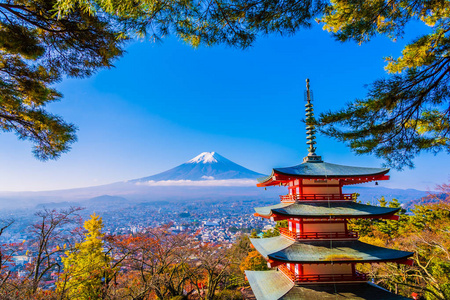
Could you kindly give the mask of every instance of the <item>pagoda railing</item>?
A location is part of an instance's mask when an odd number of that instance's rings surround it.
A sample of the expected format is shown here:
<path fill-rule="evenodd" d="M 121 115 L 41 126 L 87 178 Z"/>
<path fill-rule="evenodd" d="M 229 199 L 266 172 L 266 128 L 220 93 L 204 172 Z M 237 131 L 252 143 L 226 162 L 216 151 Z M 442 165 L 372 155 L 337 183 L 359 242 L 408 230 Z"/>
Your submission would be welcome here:
<path fill-rule="evenodd" d="M 279 228 L 279 230 L 282 235 L 291 239 L 297 240 L 310 239 L 357 239 L 358 237 L 358 233 L 356 232 L 351 231 L 345 232 L 303 232 L 299 233 L 292 231 L 291 231 L 287 228 Z"/>
<path fill-rule="evenodd" d="M 353 194 L 302 194 L 304 195 L 296 194 L 290 194 L 286 195 L 279 195 L 282 202 L 308 201 L 314 200 L 331 201 L 352 201 L 353 199 Z"/>
<path fill-rule="evenodd" d="M 289 279 L 295 283 L 319 282 L 324 282 L 347 281 L 369 281 L 367 274 L 356 271 L 355 274 L 312 274 L 302 275 L 296 274 L 284 265 L 281 265 L 277 268 L 286 275 Z"/>

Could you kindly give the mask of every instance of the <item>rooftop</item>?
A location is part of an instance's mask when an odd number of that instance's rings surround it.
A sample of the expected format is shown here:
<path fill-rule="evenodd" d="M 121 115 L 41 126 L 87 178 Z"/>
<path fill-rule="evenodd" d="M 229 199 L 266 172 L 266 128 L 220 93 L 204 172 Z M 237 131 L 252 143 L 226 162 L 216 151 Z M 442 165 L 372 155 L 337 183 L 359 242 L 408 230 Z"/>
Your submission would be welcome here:
<path fill-rule="evenodd" d="M 289 178 L 300 178 L 304 179 L 313 178 L 320 178 L 327 179 L 325 178 L 354 179 L 359 179 L 357 180 L 351 180 L 342 183 L 347 184 L 352 184 L 377 180 L 384 180 L 389 178 L 382 176 L 389 172 L 389 169 L 383 168 L 358 167 L 334 164 L 321 161 L 307 161 L 296 166 L 281 168 L 274 168 L 270 176 L 263 177 L 258 179 L 259 183 L 259 186 L 271 185 L 276 184 L 279 182 L 276 177 L 281 177 L 285 180 Z"/>
<path fill-rule="evenodd" d="M 263 217 L 270 217 L 274 215 L 281 216 L 305 218 L 328 218 L 332 217 L 347 218 L 374 217 L 372 218 L 391 215 L 400 210 L 400 208 L 392 208 L 367 205 L 349 201 L 300 201 L 301 202 L 289 203 L 281 203 L 276 205 L 263 207 L 256 207 L 255 210 L 257 214 Z"/>
<path fill-rule="evenodd" d="M 347 283 L 325 284 L 315 284 L 295 285 L 284 275 L 278 271 L 246 271 L 246 275 L 251 286 L 253 292 L 258 300 L 304 300 L 308 299 L 321 300 L 342 300 L 347 299 L 360 300 L 364 299 L 369 300 L 403 300 L 410 299 L 399 295 L 393 294 L 371 283 Z"/>
<path fill-rule="evenodd" d="M 413 255 L 412 252 L 403 251 L 380 247 L 368 244 L 355 240 L 340 241 L 332 240 L 324 241 L 320 240 L 308 241 L 294 241 L 282 236 L 259 239 L 251 239 L 251 242 L 257 251 L 267 259 L 271 259 L 276 261 L 304 263 L 327 263 L 331 262 L 352 263 L 361 263 L 380 262 L 404 260 Z"/>

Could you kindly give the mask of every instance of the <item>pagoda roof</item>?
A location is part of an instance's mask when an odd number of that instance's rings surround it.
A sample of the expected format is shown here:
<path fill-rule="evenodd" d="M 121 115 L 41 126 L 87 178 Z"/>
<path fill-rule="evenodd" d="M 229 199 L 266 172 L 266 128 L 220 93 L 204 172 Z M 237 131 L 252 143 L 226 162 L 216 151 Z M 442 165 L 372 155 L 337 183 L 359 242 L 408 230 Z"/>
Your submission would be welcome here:
<path fill-rule="evenodd" d="M 258 215 L 262 217 L 280 216 L 306 218 L 328 218 L 332 217 L 339 218 L 353 218 L 370 217 L 375 218 L 392 215 L 400 210 L 402 208 L 392 208 L 375 206 L 362 204 L 351 201 L 299 201 L 292 203 L 280 203 L 275 205 L 263 207 L 256 207 L 255 210 Z"/>
<path fill-rule="evenodd" d="M 249 282 L 253 292 L 258 300 L 271 300 L 280 299 L 293 288 L 295 284 L 279 271 L 245 271 L 246 276 Z"/>
<path fill-rule="evenodd" d="M 296 166 L 281 168 L 274 168 L 270 176 L 263 177 L 258 179 L 260 183 L 259 186 L 270 185 L 269 183 L 276 181 L 276 176 L 283 175 L 286 177 L 301 178 L 305 179 L 312 178 L 342 178 L 340 179 L 356 177 L 361 180 L 354 182 L 349 182 L 346 184 L 351 184 L 387 179 L 379 176 L 386 174 L 390 170 L 387 168 L 380 168 L 358 167 L 334 164 L 321 161 L 307 161 Z"/>
<path fill-rule="evenodd" d="M 250 239 L 256 250 L 267 259 L 284 262 L 309 263 L 327 263 L 331 262 L 352 263 L 364 263 L 405 260 L 414 253 L 375 246 L 355 240 L 335 241 L 331 240 L 297 241 L 293 241 L 281 235 L 276 237 L 257 239 Z"/>
<path fill-rule="evenodd" d="M 402 300 L 411 299 L 398 295 L 394 294 L 373 284 L 365 282 L 361 283 L 308 284 L 296 285 L 291 281 L 280 271 L 271 270 L 269 271 L 246 271 L 246 275 L 254 294 L 258 300 L 308 300 L 312 299 L 323 300 L 342 300 L 346 299 L 361 300 L 376 300 L 380 299 L 387 300 Z"/>

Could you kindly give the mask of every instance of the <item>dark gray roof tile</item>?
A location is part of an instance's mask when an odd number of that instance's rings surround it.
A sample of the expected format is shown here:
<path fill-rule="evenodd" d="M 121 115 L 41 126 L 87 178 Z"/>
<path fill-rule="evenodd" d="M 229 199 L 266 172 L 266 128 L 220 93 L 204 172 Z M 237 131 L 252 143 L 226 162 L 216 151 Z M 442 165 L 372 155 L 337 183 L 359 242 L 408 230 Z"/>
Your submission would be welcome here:
<path fill-rule="evenodd" d="M 411 299 L 398 295 L 394 294 L 375 285 L 370 283 L 355 283 L 313 284 L 295 285 L 284 275 L 280 271 L 246 271 L 246 275 L 251 286 L 253 292 L 257 300 L 343 300 L 347 299 L 358 300 L 404 300 Z"/>
<path fill-rule="evenodd" d="M 405 259 L 413 255 L 413 253 L 404 251 L 380 247 L 361 242 L 356 240 L 338 241 L 297 241 L 295 242 L 283 236 L 272 237 L 274 238 L 251 239 L 252 244 L 258 252 L 266 258 L 272 259 L 285 262 L 310 263 L 344 262 L 347 263 L 353 262 L 360 263 L 392 261 Z"/>
<path fill-rule="evenodd" d="M 400 210 L 400 208 L 396 208 L 382 207 L 362 204 L 349 201 L 300 201 L 295 203 L 282 203 L 271 206 L 261 207 L 256 207 L 255 210 L 260 215 L 269 217 L 273 214 L 282 215 L 291 217 L 308 218 L 317 218 L 324 217 L 322 218 L 335 217 L 345 218 L 366 217 L 376 217 L 393 214 Z"/>

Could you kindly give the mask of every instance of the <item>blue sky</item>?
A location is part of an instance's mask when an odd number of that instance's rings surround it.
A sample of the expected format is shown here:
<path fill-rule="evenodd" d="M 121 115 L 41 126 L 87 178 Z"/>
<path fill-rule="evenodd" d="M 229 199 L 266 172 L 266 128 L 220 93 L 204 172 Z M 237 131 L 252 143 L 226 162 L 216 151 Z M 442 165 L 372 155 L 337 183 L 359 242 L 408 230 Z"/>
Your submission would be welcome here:
<path fill-rule="evenodd" d="M 67 79 L 56 86 L 64 95 L 63 101 L 49 105 L 49 110 L 78 126 L 78 142 L 73 145 L 73 149 L 56 161 L 42 162 L 35 160 L 30 152 L 31 144 L 17 140 L 13 134 L 0 134 L 0 162 L 4 171 L 0 176 L 0 191 L 21 191 L 61 189 L 97 185 L 147 176 L 166 170 L 184 162 L 204 151 L 214 151 L 239 164 L 261 173 L 270 173 L 271 168 L 298 164 L 307 153 L 304 126 L 300 121 L 304 116 L 304 101 L 305 79 L 310 77 L 316 114 L 325 111 L 338 109 L 351 100 L 364 97 L 367 89 L 363 86 L 385 75 L 383 56 L 398 56 L 408 38 L 394 42 L 381 37 L 361 46 L 351 43 L 340 43 L 316 26 L 288 38 L 272 35 L 259 38 L 252 48 L 243 50 L 222 46 L 194 49 L 173 37 L 165 39 L 160 45 L 138 40 L 127 45 L 127 53 L 115 63 L 115 68 L 102 70 L 88 79 Z M 446 154 L 424 154 L 415 159 L 416 169 L 401 172 L 391 171 L 391 180 L 381 184 L 388 187 L 427 189 L 449 180 L 450 157 Z M 370 156 L 356 156 L 343 145 L 319 135 L 317 153 L 329 162 L 362 166 L 380 166 L 383 161 Z M 415 34 L 424 28 L 412 26 L 407 30 Z"/>

